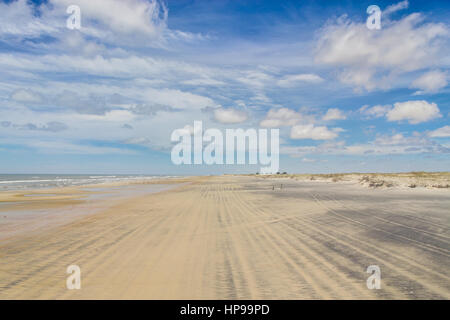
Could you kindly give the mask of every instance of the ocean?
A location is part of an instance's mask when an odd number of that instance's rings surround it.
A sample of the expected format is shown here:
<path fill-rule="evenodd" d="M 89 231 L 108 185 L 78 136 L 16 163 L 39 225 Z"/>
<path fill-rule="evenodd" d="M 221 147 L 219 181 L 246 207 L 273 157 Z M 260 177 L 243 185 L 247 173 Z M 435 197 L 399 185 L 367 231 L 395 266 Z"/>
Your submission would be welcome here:
<path fill-rule="evenodd" d="M 80 175 L 82 174 L 74 175 L 52 174 L 0 174 L 0 191 L 11 190 L 32 189 L 51 188 L 58 187 L 75 186 L 113 182 L 138 180 L 162 178 L 170 178 L 176 176 L 150 175 Z"/>

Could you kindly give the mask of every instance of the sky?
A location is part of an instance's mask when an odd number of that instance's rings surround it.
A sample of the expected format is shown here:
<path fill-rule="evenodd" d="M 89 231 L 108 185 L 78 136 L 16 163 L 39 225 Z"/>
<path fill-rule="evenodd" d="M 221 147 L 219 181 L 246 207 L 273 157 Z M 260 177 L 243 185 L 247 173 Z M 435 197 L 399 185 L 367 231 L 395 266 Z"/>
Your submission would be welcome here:
<path fill-rule="evenodd" d="M 303 173 L 356 172 L 450 171 L 450 2 L 432 0 L 372 1 L 251 1 L 63 0 L 31 1 L 0 1 L 0 173 L 194 174 L 254 173 L 259 169 L 254 165 L 174 165 L 171 160 L 171 134 L 175 129 L 192 127 L 195 121 L 203 121 L 203 128 L 234 129 L 280 129 L 280 171 Z M 366 25 L 369 5 L 377 5 L 381 10 L 381 29 L 369 29 Z M 80 6 L 81 28 L 68 29 L 69 5 Z"/>

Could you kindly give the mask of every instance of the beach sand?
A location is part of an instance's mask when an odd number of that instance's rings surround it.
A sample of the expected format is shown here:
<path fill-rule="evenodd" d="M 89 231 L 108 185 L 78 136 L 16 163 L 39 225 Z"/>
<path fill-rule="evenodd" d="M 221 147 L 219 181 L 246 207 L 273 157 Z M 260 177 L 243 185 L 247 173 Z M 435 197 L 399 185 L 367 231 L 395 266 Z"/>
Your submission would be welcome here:
<path fill-rule="evenodd" d="M 125 197 L 102 209 L 87 215 L 80 215 L 61 223 L 36 229 L 31 233 L 15 233 L 0 243 L 0 299 L 450 299 L 450 192 L 446 189 L 371 189 L 352 182 L 303 181 L 245 176 L 192 177 L 166 191 Z M 68 265 L 78 265 L 81 270 L 81 290 L 68 290 L 66 286 Z M 370 274 L 365 272 L 370 265 L 378 265 L 381 271 L 381 289 L 368 290 L 366 281 Z M 33 206 L 49 206 L 49 199 L 33 199 Z M 63 201 L 82 201 L 77 196 Z M 60 204 L 63 209 L 74 204 Z"/>

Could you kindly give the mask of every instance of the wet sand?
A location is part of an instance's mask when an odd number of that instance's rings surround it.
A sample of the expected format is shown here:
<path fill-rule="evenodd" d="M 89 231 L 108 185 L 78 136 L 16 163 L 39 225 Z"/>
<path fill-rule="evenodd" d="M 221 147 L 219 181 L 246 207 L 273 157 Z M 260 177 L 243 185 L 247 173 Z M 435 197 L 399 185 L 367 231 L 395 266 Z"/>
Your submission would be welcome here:
<path fill-rule="evenodd" d="M 450 299 L 450 192 L 446 190 L 411 189 L 407 190 L 383 189 L 369 189 L 355 184 L 232 176 L 191 178 L 192 183 L 177 186 L 170 190 L 123 199 L 110 207 L 90 215 L 30 235 L 20 234 L 0 244 L 0 299 L 294 299 Z M 81 290 L 66 289 L 66 267 L 74 264 L 81 268 Z M 381 270 L 381 290 L 368 290 L 366 268 L 377 264 Z"/>
<path fill-rule="evenodd" d="M 105 183 L 72 187 L 8 191 L 0 192 L 0 240 L 3 244 L 19 235 L 39 233 L 59 225 L 64 225 L 81 217 L 93 214 L 111 207 L 130 197 L 164 191 L 182 184 L 188 183 L 188 179 L 171 179 L 163 179 L 124 181 L 112 183 Z"/>

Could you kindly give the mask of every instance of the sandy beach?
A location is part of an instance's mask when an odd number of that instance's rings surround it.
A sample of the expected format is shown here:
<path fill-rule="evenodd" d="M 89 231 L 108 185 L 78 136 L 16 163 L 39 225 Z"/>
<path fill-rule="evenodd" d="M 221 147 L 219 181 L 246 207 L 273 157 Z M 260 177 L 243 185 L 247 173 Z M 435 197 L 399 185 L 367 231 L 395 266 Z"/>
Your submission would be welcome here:
<path fill-rule="evenodd" d="M 446 189 L 371 189 L 352 182 L 307 181 L 246 176 L 191 177 L 176 183 L 169 189 L 131 194 L 114 200 L 102 199 L 111 205 L 42 227 L 35 227 L 32 232 L 14 232 L 0 240 L 0 299 L 450 299 L 450 192 Z M 67 268 L 71 264 L 81 268 L 81 290 L 66 289 Z M 370 274 L 365 272 L 369 265 L 378 265 L 381 271 L 381 289 L 368 290 L 366 281 Z M 53 205 L 55 198 L 43 196 L 23 205 L 28 209 Z M 28 230 L 21 224 L 9 224 L 1 223 L 2 233 L 12 228 Z M 81 201 L 73 189 L 62 201 L 71 202 Z M 56 211 L 76 205 L 72 203 L 61 203 Z"/>

